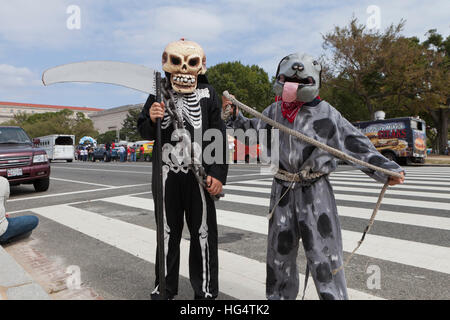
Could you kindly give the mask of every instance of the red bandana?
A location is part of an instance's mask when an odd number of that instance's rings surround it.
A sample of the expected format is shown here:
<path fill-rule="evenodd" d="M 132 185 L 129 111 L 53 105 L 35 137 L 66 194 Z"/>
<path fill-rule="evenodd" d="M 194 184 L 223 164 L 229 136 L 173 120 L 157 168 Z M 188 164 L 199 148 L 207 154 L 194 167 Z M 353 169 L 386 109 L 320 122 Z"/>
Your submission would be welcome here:
<path fill-rule="evenodd" d="M 293 123 L 298 113 L 301 108 L 305 103 L 305 102 L 296 101 L 292 102 L 286 102 L 282 101 L 282 100 L 282 98 L 277 96 L 275 100 L 276 102 L 281 101 L 281 109 L 283 117 L 287 119 L 290 123 Z M 316 98 L 320 99 L 320 96 Z"/>

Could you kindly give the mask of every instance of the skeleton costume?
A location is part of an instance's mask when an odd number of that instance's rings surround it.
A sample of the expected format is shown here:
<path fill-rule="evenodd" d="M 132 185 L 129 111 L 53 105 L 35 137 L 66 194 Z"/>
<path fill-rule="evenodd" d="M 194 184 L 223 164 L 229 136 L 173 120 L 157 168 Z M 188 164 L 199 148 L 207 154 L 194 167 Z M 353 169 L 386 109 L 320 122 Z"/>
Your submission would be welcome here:
<path fill-rule="evenodd" d="M 225 138 L 225 125 L 221 117 L 221 108 L 215 90 L 208 84 L 205 76 L 206 68 L 206 58 L 201 47 L 196 43 L 182 39 L 167 45 L 162 57 L 163 69 L 166 73 L 166 79 L 170 79 L 171 86 L 170 90 L 177 113 L 183 121 L 184 127 L 192 139 L 179 141 L 178 136 L 174 133 L 173 120 L 169 114 L 167 101 L 164 117 L 161 122 L 163 174 L 164 220 L 167 298 L 173 298 L 178 292 L 180 254 L 179 247 L 181 240 L 185 214 L 190 236 L 189 268 L 191 284 L 194 290 L 196 299 L 215 299 L 218 294 L 218 264 L 217 227 L 215 205 L 209 194 L 198 182 L 188 164 L 192 159 L 190 154 L 186 154 L 186 143 L 191 144 L 195 158 L 194 163 L 202 164 L 207 174 L 217 179 L 225 185 L 228 168 L 224 161 L 219 164 L 206 164 L 200 159 L 201 153 L 209 142 L 194 141 L 195 136 L 203 137 L 205 131 L 212 128 L 220 130 Z M 155 127 L 149 116 L 149 110 L 156 98 L 150 95 L 138 119 L 138 129 L 143 138 L 151 140 L 155 139 Z M 157 257 L 155 289 L 152 296 L 156 298 L 158 294 L 158 259 Z"/>
<path fill-rule="evenodd" d="M 348 299 L 344 269 L 333 276 L 332 271 L 338 268 L 344 263 L 341 230 L 335 199 L 328 175 L 335 170 L 337 165 L 334 156 L 280 131 L 279 136 L 279 171 L 273 182 L 271 192 L 270 210 L 272 214 L 269 224 L 267 258 L 266 294 L 268 299 L 296 299 L 299 291 L 299 274 L 296 261 L 301 238 L 307 260 L 307 275 L 311 272 L 320 299 Z M 388 160 L 377 151 L 368 138 L 352 125 L 332 106 L 318 97 L 320 82 L 321 65 L 310 56 L 302 54 L 291 54 L 280 61 L 274 87 L 275 93 L 283 98 L 264 110 L 263 114 L 289 128 L 299 131 L 308 136 L 366 162 L 397 172 L 403 171 L 396 163 Z M 268 125 L 258 119 L 248 119 L 240 113 L 229 122 L 234 128 L 249 129 L 271 129 Z M 387 175 L 357 166 L 364 172 L 379 182 L 385 183 L 389 179 Z M 295 182 L 292 174 L 297 174 Z"/>

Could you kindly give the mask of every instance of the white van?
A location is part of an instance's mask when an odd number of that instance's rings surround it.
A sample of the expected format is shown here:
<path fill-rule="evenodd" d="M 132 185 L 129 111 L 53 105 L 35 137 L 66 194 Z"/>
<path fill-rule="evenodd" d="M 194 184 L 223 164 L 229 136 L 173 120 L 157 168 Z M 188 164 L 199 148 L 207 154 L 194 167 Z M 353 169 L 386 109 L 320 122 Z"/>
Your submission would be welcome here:
<path fill-rule="evenodd" d="M 46 150 L 48 157 L 49 161 L 56 160 L 65 160 L 68 162 L 73 162 L 74 158 L 75 150 L 74 141 L 75 143 L 75 135 L 68 135 L 60 134 L 58 135 L 53 135 L 36 138 L 40 140 L 39 146 L 45 150 Z"/>

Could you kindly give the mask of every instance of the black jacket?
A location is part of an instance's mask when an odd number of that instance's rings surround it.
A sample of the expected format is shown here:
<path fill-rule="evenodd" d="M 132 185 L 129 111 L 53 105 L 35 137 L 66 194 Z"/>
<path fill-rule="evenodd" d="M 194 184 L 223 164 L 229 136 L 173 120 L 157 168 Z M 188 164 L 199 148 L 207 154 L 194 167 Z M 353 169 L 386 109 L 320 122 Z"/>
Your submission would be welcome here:
<path fill-rule="evenodd" d="M 222 132 L 223 140 L 223 150 L 224 158 L 222 163 L 217 163 L 206 165 L 203 160 L 203 165 L 207 174 L 221 181 L 224 186 L 225 185 L 228 171 L 228 165 L 226 164 L 226 160 L 228 153 L 228 145 L 225 125 L 221 117 L 221 105 L 214 89 L 211 85 L 204 83 L 198 83 L 197 89 L 203 89 L 207 88 L 209 91 L 210 97 L 201 99 L 200 104 L 202 116 L 202 137 L 206 130 L 214 128 L 218 129 Z M 138 130 L 143 139 L 154 140 L 155 138 L 155 125 L 151 120 L 149 114 L 149 110 L 151 106 L 155 101 L 155 97 L 150 95 L 145 104 L 138 119 Z M 169 143 L 175 146 L 176 142 L 170 140 L 173 130 L 173 126 L 169 125 L 166 129 L 162 129 L 162 145 Z M 186 122 L 185 127 L 190 133 L 192 138 L 194 136 L 194 128 Z M 202 144 L 202 151 L 210 142 L 205 140 Z"/>

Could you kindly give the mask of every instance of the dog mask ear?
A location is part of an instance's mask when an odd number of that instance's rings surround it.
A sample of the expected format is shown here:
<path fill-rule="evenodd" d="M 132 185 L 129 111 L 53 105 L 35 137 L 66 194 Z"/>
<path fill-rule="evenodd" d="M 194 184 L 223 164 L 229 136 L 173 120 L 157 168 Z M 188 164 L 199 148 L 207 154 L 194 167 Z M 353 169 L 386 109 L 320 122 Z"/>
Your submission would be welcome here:
<path fill-rule="evenodd" d="M 280 68 L 283 61 L 288 60 L 289 60 L 289 56 L 286 56 L 282 59 L 281 60 L 278 65 L 276 75 L 276 79 L 278 79 L 279 75 Z"/>

